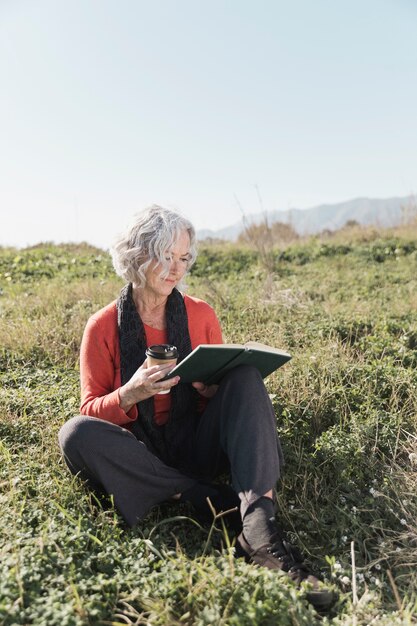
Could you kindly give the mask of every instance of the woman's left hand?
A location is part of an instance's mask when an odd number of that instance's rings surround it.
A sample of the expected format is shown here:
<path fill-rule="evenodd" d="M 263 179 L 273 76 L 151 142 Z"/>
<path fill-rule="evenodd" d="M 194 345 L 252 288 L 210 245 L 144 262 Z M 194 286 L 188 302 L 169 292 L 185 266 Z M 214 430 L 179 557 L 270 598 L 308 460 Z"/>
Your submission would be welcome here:
<path fill-rule="evenodd" d="M 201 395 L 206 398 L 210 398 L 214 396 L 217 391 L 218 387 L 219 386 L 214 384 L 212 385 L 207 385 L 201 382 L 195 382 L 191 384 L 200 394 Z"/>

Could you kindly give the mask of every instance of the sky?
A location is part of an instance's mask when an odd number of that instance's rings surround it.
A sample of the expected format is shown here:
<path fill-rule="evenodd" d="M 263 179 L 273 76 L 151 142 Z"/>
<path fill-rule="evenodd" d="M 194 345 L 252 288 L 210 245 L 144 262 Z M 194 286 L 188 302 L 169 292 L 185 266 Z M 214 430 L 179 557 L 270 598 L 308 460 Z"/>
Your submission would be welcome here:
<path fill-rule="evenodd" d="M 417 3 L 413 0 L 83 0 L 0 0 L 0 244 L 22 247 L 43 241 L 91 243 L 107 249 L 137 211 L 153 203 L 178 210 L 192 220 L 197 229 L 219 229 L 241 220 L 242 214 L 310 207 L 362 197 L 381 198 L 414 194 L 417 188 Z"/>

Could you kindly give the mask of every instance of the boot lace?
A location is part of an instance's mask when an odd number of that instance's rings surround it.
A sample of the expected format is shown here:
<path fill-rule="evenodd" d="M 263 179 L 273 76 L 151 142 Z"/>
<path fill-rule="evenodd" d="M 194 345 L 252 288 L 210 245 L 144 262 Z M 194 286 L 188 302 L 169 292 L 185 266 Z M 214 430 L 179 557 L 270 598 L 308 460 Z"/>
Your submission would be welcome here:
<path fill-rule="evenodd" d="M 296 546 L 292 545 L 285 539 L 281 537 L 275 537 L 273 543 L 267 550 L 273 557 L 278 559 L 282 565 L 282 569 L 293 577 L 299 579 L 300 581 L 305 579 L 310 575 L 303 561 L 303 556 Z"/>

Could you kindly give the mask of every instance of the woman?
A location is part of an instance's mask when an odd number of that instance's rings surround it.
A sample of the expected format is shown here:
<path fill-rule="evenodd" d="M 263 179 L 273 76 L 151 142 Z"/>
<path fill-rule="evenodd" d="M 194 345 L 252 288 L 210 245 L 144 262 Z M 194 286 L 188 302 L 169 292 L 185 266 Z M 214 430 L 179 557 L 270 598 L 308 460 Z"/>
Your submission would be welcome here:
<path fill-rule="evenodd" d="M 81 393 L 81 415 L 69 420 L 62 428 L 59 435 L 61 450 L 71 471 L 114 497 L 115 505 L 130 527 L 142 520 L 153 506 L 172 498 L 190 502 L 202 518 L 209 513 L 208 498 L 217 512 L 238 506 L 241 531 L 236 541 L 236 554 L 251 562 L 287 572 L 296 582 L 307 581 L 313 587 L 307 598 L 317 606 L 326 608 L 332 601 L 332 593 L 320 587 L 318 580 L 307 572 L 296 550 L 287 543 L 275 523 L 273 491 L 279 476 L 282 459 L 273 409 L 261 377 L 256 369 L 244 365 L 230 371 L 218 385 L 207 386 L 198 381 L 183 385 L 178 377 L 164 380 L 170 365 L 147 366 L 145 352 L 149 345 L 167 343 L 177 346 L 181 360 L 201 343 L 222 343 L 220 324 L 212 308 L 204 301 L 185 295 L 179 290 L 196 257 L 194 228 L 189 221 L 174 211 L 152 206 L 139 214 L 131 227 L 117 241 L 111 253 L 116 272 L 127 282 L 118 299 L 102 309 L 88 320 L 82 341 L 80 356 Z M 228 469 L 232 486 L 223 486 L 209 482 Z"/>

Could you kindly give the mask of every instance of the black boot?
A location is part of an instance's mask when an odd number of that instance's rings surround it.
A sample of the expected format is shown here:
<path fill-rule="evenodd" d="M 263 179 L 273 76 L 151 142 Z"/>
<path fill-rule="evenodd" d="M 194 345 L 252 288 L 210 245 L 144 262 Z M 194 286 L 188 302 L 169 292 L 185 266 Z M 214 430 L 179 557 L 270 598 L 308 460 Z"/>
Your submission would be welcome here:
<path fill-rule="evenodd" d="M 318 578 L 309 572 L 303 561 L 302 555 L 298 549 L 289 543 L 282 532 L 277 527 L 276 531 L 270 538 L 269 542 L 263 545 L 254 550 L 241 532 L 236 541 L 235 554 L 237 558 L 242 557 L 248 562 L 270 569 L 284 572 L 299 586 L 303 583 L 307 584 L 309 588 L 306 594 L 306 598 L 314 607 L 317 611 L 322 612 L 326 611 L 333 605 L 337 598 L 337 594 L 330 589 L 326 588 Z"/>

